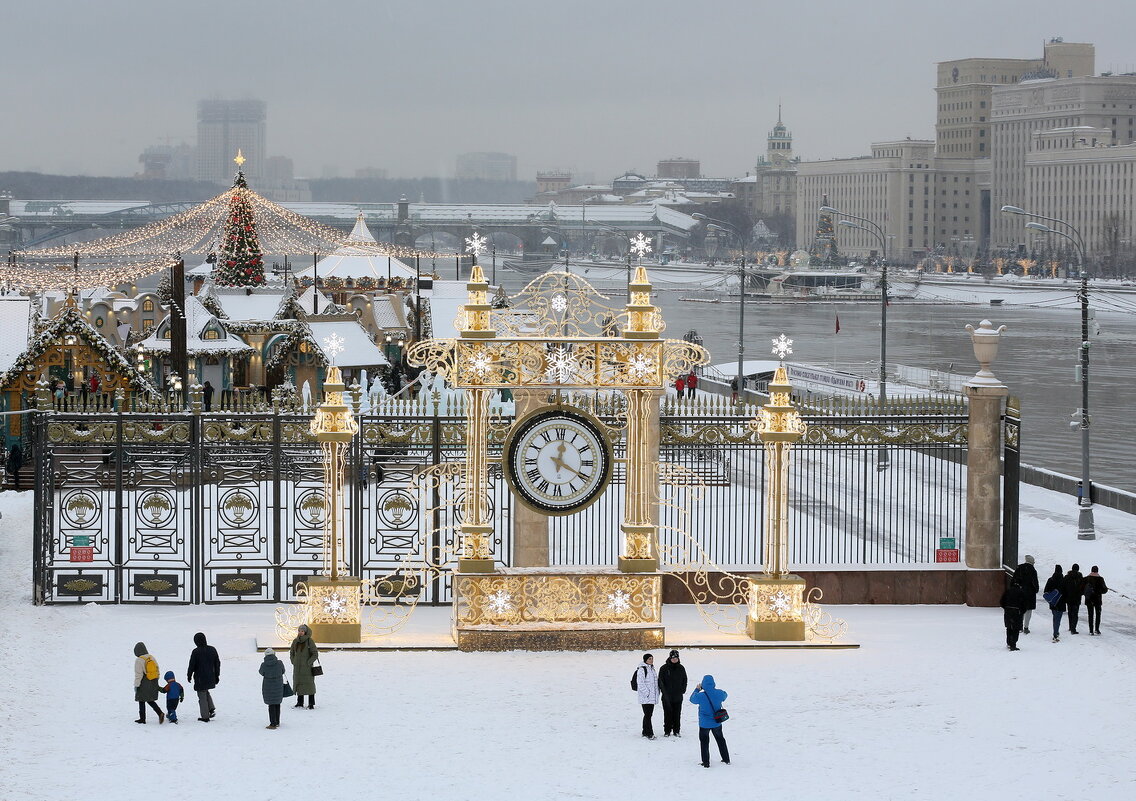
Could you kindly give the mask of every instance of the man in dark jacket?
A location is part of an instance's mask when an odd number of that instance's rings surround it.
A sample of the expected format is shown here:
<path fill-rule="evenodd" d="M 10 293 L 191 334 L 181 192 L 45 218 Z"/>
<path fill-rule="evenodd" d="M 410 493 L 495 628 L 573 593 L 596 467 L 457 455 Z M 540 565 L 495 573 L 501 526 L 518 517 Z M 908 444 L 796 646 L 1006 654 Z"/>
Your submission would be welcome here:
<path fill-rule="evenodd" d="M 1084 583 L 1083 575 L 1079 572 L 1079 564 L 1074 563 L 1064 577 L 1061 589 L 1066 606 L 1070 634 L 1077 634 L 1077 627 Z"/>
<path fill-rule="evenodd" d="M 1025 561 L 1016 568 L 1011 581 L 1016 582 L 1027 596 L 1027 602 L 1023 610 L 1022 633 L 1029 634 L 1030 630 L 1029 626 L 1031 616 L 1036 607 L 1037 594 L 1040 588 L 1039 578 L 1035 566 L 1035 558 L 1031 555 L 1025 555 Z"/>
<path fill-rule="evenodd" d="M 681 708 L 684 701 L 687 687 L 687 675 L 684 667 L 680 661 L 678 650 L 671 650 L 668 659 L 659 671 L 658 676 L 659 693 L 664 715 L 664 737 L 675 736 L 680 737 L 681 713 Z"/>
<path fill-rule="evenodd" d="M 1027 597 L 1021 586 L 1013 579 L 1001 597 L 1000 604 L 1004 611 L 1004 622 L 1006 629 L 1006 639 L 1008 650 L 1013 651 L 1018 651 L 1017 643 L 1022 626 L 1023 610 L 1027 602 Z"/>
<path fill-rule="evenodd" d="M 194 635 L 195 648 L 191 654 L 186 676 L 187 682 L 192 681 L 198 697 L 200 714 L 199 721 L 207 722 L 215 716 L 215 707 L 209 691 L 219 683 L 220 673 L 220 662 L 217 650 L 208 644 L 204 634 L 199 632 Z"/>
<path fill-rule="evenodd" d="M 1092 566 L 1091 572 L 1084 580 L 1084 595 L 1086 609 L 1091 635 L 1100 635 L 1100 620 L 1102 605 L 1102 596 L 1109 591 L 1104 579 L 1100 574 L 1097 566 Z"/>

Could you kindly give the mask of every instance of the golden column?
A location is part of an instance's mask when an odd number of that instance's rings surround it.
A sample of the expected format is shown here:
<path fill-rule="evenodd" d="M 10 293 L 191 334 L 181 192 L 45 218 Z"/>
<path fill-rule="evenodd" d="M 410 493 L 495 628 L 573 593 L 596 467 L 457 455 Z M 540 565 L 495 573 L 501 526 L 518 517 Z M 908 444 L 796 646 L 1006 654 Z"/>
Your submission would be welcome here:
<path fill-rule="evenodd" d="M 337 355 L 342 349 L 342 339 L 334 334 L 323 341 L 331 362 L 324 387 L 325 396 L 311 423 L 310 432 L 320 442 L 324 463 L 324 483 L 325 491 L 323 563 L 322 575 L 307 581 L 307 620 L 315 640 L 323 642 L 359 642 L 361 638 L 361 582 L 359 578 L 346 575 L 345 556 L 346 547 L 344 503 L 344 473 L 348 445 L 358 431 L 358 424 L 343 397 L 345 388 L 339 367 L 334 364 Z"/>
<path fill-rule="evenodd" d="M 621 528 L 623 535 L 623 552 L 618 559 L 619 570 L 630 573 L 658 571 L 658 560 L 655 548 L 657 528 L 652 511 L 656 500 L 657 484 L 652 461 L 649 434 L 652 405 L 656 399 L 656 391 L 647 389 L 627 389 L 626 472 L 624 519 Z M 651 302 L 651 286 L 644 267 L 639 263 L 629 287 L 629 299 L 626 307 L 627 321 L 621 337 L 630 340 L 659 340 L 662 316 Z M 641 254 L 650 250 L 649 245 L 633 245 Z"/>
<path fill-rule="evenodd" d="M 770 401 L 759 410 L 759 418 L 750 425 L 758 432 L 765 449 L 767 478 L 763 565 L 763 575 L 750 581 L 747 632 L 752 639 L 762 641 L 804 641 L 805 625 L 803 614 L 805 584 L 802 578 L 789 572 L 788 480 L 791 448 L 806 432 L 806 425 L 791 403 L 791 389 L 784 360 L 792 352 L 791 341 L 782 334 L 774 343 L 773 352 L 782 360 L 769 387 Z"/>
<path fill-rule="evenodd" d="M 463 520 L 461 525 L 462 547 L 458 568 L 459 573 L 491 573 L 496 571 L 490 545 L 493 527 L 488 514 L 488 432 L 490 388 L 467 388 L 467 460 L 464 478 L 464 495 Z M 487 340 L 495 338 L 496 333 L 491 324 L 487 281 L 474 253 L 474 261 L 467 287 L 468 297 L 461 323 L 460 335 L 464 340 Z"/>

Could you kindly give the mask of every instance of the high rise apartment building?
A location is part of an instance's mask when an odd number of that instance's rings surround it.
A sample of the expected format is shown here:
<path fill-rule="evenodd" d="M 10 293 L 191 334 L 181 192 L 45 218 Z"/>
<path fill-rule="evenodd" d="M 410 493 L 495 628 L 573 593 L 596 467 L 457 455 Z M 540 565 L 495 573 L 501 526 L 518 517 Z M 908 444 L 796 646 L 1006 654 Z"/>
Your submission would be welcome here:
<path fill-rule="evenodd" d="M 231 184 L 237 166 L 233 161 L 239 149 L 245 160 L 242 170 L 254 182 L 264 175 L 266 151 L 266 102 L 258 100 L 202 100 L 198 105 L 197 179 L 225 185 Z"/>
<path fill-rule="evenodd" d="M 493 152 L 474 152 L 457 155 L 455 177 L 459 179 L 473 180 L 516 181 L 516 157 L 510 154 Z"/>

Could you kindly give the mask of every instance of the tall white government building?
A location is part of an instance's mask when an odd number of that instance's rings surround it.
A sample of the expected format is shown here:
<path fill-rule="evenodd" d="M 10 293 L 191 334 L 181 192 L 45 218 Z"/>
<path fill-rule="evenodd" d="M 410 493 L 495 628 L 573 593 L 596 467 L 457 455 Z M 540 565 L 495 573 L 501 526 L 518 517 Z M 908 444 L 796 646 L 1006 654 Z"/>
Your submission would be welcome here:
<path fill-rule="evenodd" d="M 798 246 L 812 246 L 819 208 L 826 196 L 832 207 L 876 221 L 885 229 L 890 259 L 909 263 L 933 251 L 968 257 L 982 249 L 1012 247 L 1029 242 L 1022 218 L 998 213 L 1002 205 L 1012 205 L 1071 222 L 1082 231 L 1089 253 L 1099 253 L 1117 241 L 1136 243 L 1135 179 L 1136 175 L 1136 75 L 1095 75 L 1094 45 L 1053 40 L 1045 45 L 1042 59 L 970 58 L 938 64 L 936 139 L 874 143 L 869 156 L 798 164 L 796 217 Z M 863 257 L 879 249 L 876 239 L 863 231 L 842 227 L 837 230 L 838 247 L 844 254 Z"/>

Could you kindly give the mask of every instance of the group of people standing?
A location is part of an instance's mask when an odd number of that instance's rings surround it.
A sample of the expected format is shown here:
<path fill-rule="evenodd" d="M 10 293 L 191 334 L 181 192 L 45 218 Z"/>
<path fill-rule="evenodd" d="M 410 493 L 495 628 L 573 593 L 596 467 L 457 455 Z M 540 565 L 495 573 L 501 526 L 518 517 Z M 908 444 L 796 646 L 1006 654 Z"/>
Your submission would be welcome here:
<path fill-rule="evenodd" d="M 691 398 L 695 398 L 698 385 L 698 377 L 694 372 L 684 375 L 680 375 L 675 382 L 675 387 L 678 399 L 682 399 L 685 395 Z"/>
<path fill-rule="evenodd" d="M 655 705 L 661 702 L 663 710 L 664 737 L 681 737 L 681 714 L 688 684 L 687 674 L 677 650 L 671 650 L 665 664 L 656 672 L 653 654 L 644 654 L 642 661 L 633 674 L 632 685 L 642 709 L 642 737 L 652 740 L 656 739 L 653 727 L 653 713 Z M 711 734 L 716 741 L 722 763 L 730 765 L 729 751 L 722 731 L 722 723 L 717 717 L 727 696 L 726 692 L 717 688 L 712 675 L 706 675 L 690 694 L 688 702 L 698 706 L 699 723 L 700 763 L 704 768 L 710 768 L 709 741 Z"/>
<path fill-rule="evenodd" d="M 185 688 L 176 681 L 174 671 L 166 671 L 163 677 L 165 684 L 161 686 L 158 679 L 160 671 L 157 661 L 142 641 L 135 645 L 134 680 L 135 700 L 138 704 L 139 716 L 135 723 L 147 723 L 147 706 L 157 714 L 159 725 L 167 720 L 178 724 L 177 709 L 185 694 Z M 199 632 L 194 635 L 195 647 L 191 653 L 186 674 L 186 682 L 191 683 L 198 699 L 200 722 L 208 723 L 217 716 L 211 692 L 220 682 L 221 662 L 216 648 L 208 644 L 205 633 Z M 297 697 L 296 708 L 303 708 L 306 697 L 308 709 L 315 709 L 315 666 L 318 662 L 319 653 L 308 625 L 300 625 L 288 651 L 293 673 L 294 693 Z M 270 647 L 259 669 L 262 680 L 262 698 L 269 710 L 269 730 L 280 726 L 280 706 L 285 695 L 285 667 Z M 157 704 L 159 693 L 166 695 L 166 712 L 162 711 Z"/>
<path fill-rule="evenodd" d="M 1074 563 L 1067 573 L 1063 572 L 1061 565 L 1057 565 L 1041 591 L 1052 615 L 1052 643 L 1060 642 L 1060 629 L 1063 616 L 1068 615 L 1069 634 L 1077 635 L 1082 600 L 1086 609 L 1090 635 L 1100 635 L 1102 598 L 1109 590 L 1096 565 L 1087 576 L 1081 574 L 1079 564 Z M 1030 634 L 1030 619 L 1037 606 L 1037 594 L 1041 589 L 1033 555 L 1027 555 L 1024 562 L 1016 568 L 1000 602 L 1004 615 L 1008 650 L 1016 651 L 1020 633 Z"/>

